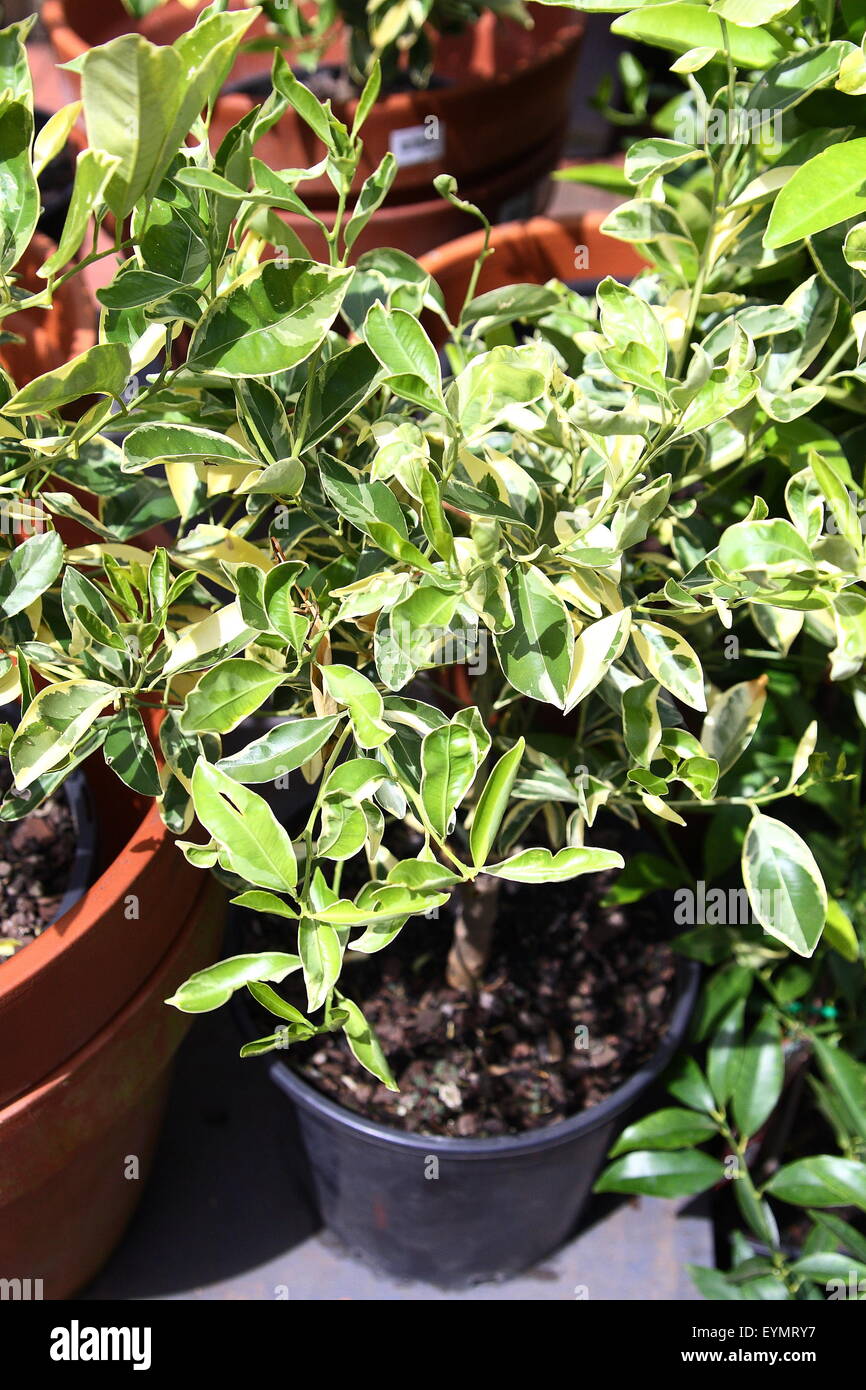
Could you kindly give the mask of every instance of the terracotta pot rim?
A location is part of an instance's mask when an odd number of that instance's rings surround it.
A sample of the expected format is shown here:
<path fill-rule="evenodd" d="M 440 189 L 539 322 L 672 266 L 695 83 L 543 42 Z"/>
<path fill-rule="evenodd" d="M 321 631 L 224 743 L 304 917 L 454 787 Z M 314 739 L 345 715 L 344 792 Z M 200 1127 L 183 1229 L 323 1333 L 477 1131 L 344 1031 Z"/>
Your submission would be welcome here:
<path fill-rule="evenodd" d="M 506 190 L 522 170 L 528 183 L 543 181 L 542 169 L 550 170 L 551 152 L 558 143 L 558 137 L 549 137 L 519 156 L 510 167 L 489 173 L 475 181 L 467 181 L 461 185 L 460 195 L 468 200 L 482 204 L 497 200 L 501 190 Z M 398 225 L 406 219 L 443 215 L 450 206 L 446 200 L 434 192 L 432 197 L 417 198 L 410 195 L 402 199 L 384 203 L 376 210 L 375 218 L 379 226 Z M 310 198 L 309 206 L 328 226 L 333 223 L 336 205 L 323 205 Z M 299 214 L 289 213 L 290 218 L 297 218 L 299 224 L 305 220 Z M 442 245 L 453 245 L 452 240 Z"/>
<path fill-rule="evenodd" d="M 105 913 L 105 898 L 109 895 L 112 901 L 122 900 L 140 872 L 141 866 L 139 856 L 147 854 L 151 860 L 168 841 L 170 833 L 162 821 L 156 803 L 151 803 L 125 845 L 88 888 L 78 902 L 10 959 L 4 962 L 0 971 L 0 1004 L 12 997 L 52 961 L 70 947 L 93 927 Z M 118 782 L 118 791 L 129 796 L 135 795 Z"/>
<path fill-rule="evenodd" d="M 536 239 L 564 230 L 577 241 L 581 236 L 597 236 L 620 245 L 601 231 L 601 225 L 608 215 L 607 210 L 594 209 L 583 213 L 555 217 L 541 216 L 497 224 L 492 228 L 491 243 Z M 465 261 L 474 261 L 483 245 L 484 233 L 479 229 L 448 242 L 418 258 L 419 262 L 434 279 Z"/>
<path fill-rule="evenodd" d="M 446 86 L 387 94 L 376 101 L 369 118 L 386 126 L 419 118 L 419 107 L 427 114 L 431 104 L 446 103 L 452 98 L 464 99 L 476 96 L 480 99 L 493 90 L 506 88 L 517 80 L 535 76 L 553 60 L 565 52 L 581 45 L 585 30 L 585 16 L 577 12 L 563 11 L 559 28 L 529 56 L 511 68 L 488 77 L 476 76 Z M 351 125 L 360 98 L 332 101 L 334 115 Z M 486 13 L 476 24 L 473 35 L 480 46 L 486 29 L 503 22 L 516 25 L 516 21 Z M 248 110 L 258 102 L 240 91 L 219 94 L 218 102 L 235 96 L 244 101 Z M 297 119 L 293 111 L 287 111 L 286 117 Z M 532 30 L 525 30 L 526 37 L 531 39 Z M 59 4 L 61 0 L 47 0 L 47 3 Z"/>

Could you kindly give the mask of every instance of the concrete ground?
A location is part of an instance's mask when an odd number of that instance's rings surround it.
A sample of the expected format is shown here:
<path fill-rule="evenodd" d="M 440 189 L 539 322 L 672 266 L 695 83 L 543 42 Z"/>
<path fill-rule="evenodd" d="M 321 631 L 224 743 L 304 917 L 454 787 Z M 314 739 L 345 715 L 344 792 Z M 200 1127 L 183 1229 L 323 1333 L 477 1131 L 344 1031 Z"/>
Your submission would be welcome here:
<path fill-rule="evenodd" d="M 583 1229 L 568 1245 L 517 1279 L 454 1293 L 384 1278 L 344 1252 L 319 1223 L 305 1196 L 289 1104 L 269 1081 L 264 1063 L 237 1057 L 239 1039 L 229 1010 L 198 1019 L 180 1053 L 164 1134 L 140 1208 L 120 1248 L 83 1296 L 88 1299 L 319 1300 L 421 1301 L 694 1300 L 698 1297 L 684 1269 L 686 1263 L 713 1264 L 710 1222 L 675 1203 L 648 1198 L 617 1204 L 596 1198 Z"/>

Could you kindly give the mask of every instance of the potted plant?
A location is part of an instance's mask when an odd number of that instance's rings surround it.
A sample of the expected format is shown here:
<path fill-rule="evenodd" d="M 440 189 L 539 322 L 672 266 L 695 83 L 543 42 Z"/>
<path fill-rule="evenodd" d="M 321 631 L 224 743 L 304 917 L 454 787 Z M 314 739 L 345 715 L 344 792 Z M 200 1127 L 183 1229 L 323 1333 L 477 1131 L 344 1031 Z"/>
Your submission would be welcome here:
<path fill-rule="evenodd" d="M 684 605 L 718 579 L 731 617 L 729 644 L 704 663 L 737 675 L 709 710 L 723 773 L 689 883 L 682 875 L 682 951 L 713 968 L 698 1008 L 693 1036 L 668 1079 L 674 1104 L 642 1119 L 620 1136 L 598 1190 L 686 1197 L 710 1188 L 728 1193 L 724 1212 L 737 1223 L 728 1270 L 694 1270 L 697 1286 L 708 1299 L 799 1299 L 862 1297 L 866 1070 L 862 1024 L 862 661 L 863 557 L 862 418 L 863 200 L 855 188 L 862 150 L 863 30 L 847 7 L 737 6 L 720 3 L 707 12 L 680 5 L 622 9 L 613 30 L 672 51 L 687 89 L 658 116 L 659 135 L 631 145 L 624 166 L 635 196 L 607 218 L 605 230 L 630 240 L 651 263 L 648 294 L 663 316 L 680 318 L 684 380 L 703 371 L 723 340 L 733 349 L 742 329 L 754 343 L 747 362 L 757 386 L 747 402 L 734 398 L 690 467 L 698 507 L 673 544 L 681 569 L 673 576 Z M 792 897 L 791 931 L 770 924 L 755 898 L 757 889 Z M 739 913 L 738 880 L 747 883 L 756 916 Z M 804 862 L 789 838 L 793 826 L 808 843 L 811 863 Z M 831 794 L 824 780 L 828 769 L 840 784 Z"/>
<path fill-rule="evenodd" d="M 301 1069 L 334 1095 L 334 1037 L 340 1042 L 343 1105 L 280 1065 L 276 1073 L 301 1107 L 332 1224 L 382 1263 L 453 1283 L 515 1269 L 544 1253 L 571 1228 L 607 1142 L 685 1033 L 695 974 L 675 971 L 670 920 L 649 907 L 605 909 L 615 869 L 624 899 L 688 874 L 673 837 L 688 815 L 713 804 L 720 773 L 746 751 L 752 726 L 737 697 L 707 681 L 731 612 L 804 592 L 774 568 L 763 578 L 764 513 L 731 502 L 725 532 L 760 547 L 744 578 L 736 547 L 711 567 L 679 541 L 711 486 L 721 440 L 758 397 L 752 321 L 730 323 L 687 358 L 706 286 L 686 239 L 663 224 L 662 252 L 693 275 L 692 289 L 656 302 L 655 278 L 602 281 L 592 302 L 562 283 L 506 285 L 476 295 L 492 229 L 445 176 L 438 192 L 482 224 L 481 254 L 457 306 L 404 251 L 349 255 L 395 174 L 386 158 L 347 211 L 361 156 L 361 119 L 350 129 L 285 69 L 280 95 L 246 116 L 212 152 L 202 111 L 250 17 L 208 10 L 177 47 L 210 54 L 192 89 L 167 53 L 135 39 L 136 65 L 119 64 L 116 39 L 83 61 L 83 95 L 96 221 L 115 220 L 119 269 L 106 289 L 97 347 L 10 395 L 3 414 L 20 437 L 16 489 L 90 528 L 96 540 L 44 568 L 32 548 L 11 567 L 25 569 L 43 609 L 39 633 L 22 633 L 22 652 L 42 681 L 9 745 L 19 795 L 102 741 L 110 763 L 152 791 L 189 864 L 216 872 L 258 918 L 261 946 L 192 975 L 171 997 L 183 1013 L 215 1008 L 240 991 L 275 1021 L 247 1055 L 300 1047 Z M 789 826 L 759 811 L 755 792 L 749 834 L 752 905 L 769 936 L 808 956 L 824 927 L 825 890 L 807 843 Z M 288 103 L 326 145 L 339 206 L 323 263 L 286 246 L 279 210 L 317 222 L 303 195 L 306 170 L 275 171 L 253 154 L 257 134 Z M 171 541 L 148 556 L 113 540 L 134 517 L 171 522 Z M 277 817 L 256 786 L 291 793 L 300 773 L 315 795 L 299 827 Z M 364 1008 L 391 1030 L 380 986 L 398 978 L 410 1027 L 382 1045 Z M 225 754 L 220 741 L 266 704 L 282 721 L 246 746 Z M 780 835 L 795 900 L 765 911 L 762 876 L 778 865 Z M 853 583 L 848 553 L 823 546 L 819 581 L 834 592 Z M 462 661 L 474 675 L 468 707 L 428 678 Z M 841 774 L 799 754 L 789 772 L 796 785 L 811 789 Z M 164 709 L 158 791 L 141 710 Z M 447 1050 L 454 1040 L 474 1058 L 466 1103 Z M 74 503 L 45 479 L 66 469 L 97 501 Z M 164 126 L 157 159 L 135 134 L 156 109 Z M 85 234 L 75 197 L 60 247 L 73 256 Z M 437 975 L 427 1016 L 410 1001 L 427 965 Z M 502 1172 L 518 1180 L 528 1219 L 517 1226 Z M 410 1108 L 388 1110 L 396 1082 L 387 1054 L 397 1058 Z M 426 311 L 446 330 L 444 362 L 419 318 Z M 145 113 L 133 98 L 143 70 L 159 95 Z M 429 1034 L 421 1081 L 411 1071 L 419 1027 Z M 375 65 L 357 109 L 373 108 L 381 79 Z M 640 835 L 642 823 L 666 848 L 666 872 Z M 482 1063 L 487 1032 L 500 1052 L 497 1074 Z M 462 1111 L 481 1118 L 482 1137 L 457 1127 Z M 42 267 L 49 294 L 63 270 L 55 260 Z M 61 412 L 96 396 L 75 424 Z M 790 336 L 792 310 L 771 325 Z M 371 1173 L 360 1199 L 353 1173 Z"/>
<path fill-rule="evenodd" d="M 483 3 L 464 4 L 289 4 L 247 9 L 257 18 L 216 106 L 210 130 L 214 146 L 272 90 L 271 55 L 280 49 L 272 80 L 278 94 L 286 86 L 289 60 L 318 97 L 331 100 L 336 115 L 350 129 L 355 121 L 360 94 L 373 61 L 379 62 L 382 76 L 378 100 L 365 116 L 364 148 L 348 198 L 352 201 L 371 172 L 390 154 L 396 165 L 392 195 L 358 239 L 354 254 L 385 244 L 417 255 L 471 228 L 471 219 L 461 210 L 434 196 L 433 179 L 445 171 L 458 178 L 465 195 L 492 217 L 539 210 L 546 195 L 546 180 L 559 159 L 566 132 L 570 97 L 583 31 L 583 21 L 570 7 L 505 0 Z M 94 7 L 48 0 L 42 16 L 58 56 L 77 70 L 89 47 L 133 28 L 155 43 L 171 43 L 187 30 L 204 5 L 111 5 Z M 317 166 L 327 154 L 319 133 L 304 123 L 290 106 L 258 129 L 256 154 L 273 169 Z M 334 226 L 338 196 L 323 167 L 310 176 L 306 200 L 327 227 Z M 286 209 L 281 214 L 317 257 L 327 256 L 326 243 L 318 226 Z"/>

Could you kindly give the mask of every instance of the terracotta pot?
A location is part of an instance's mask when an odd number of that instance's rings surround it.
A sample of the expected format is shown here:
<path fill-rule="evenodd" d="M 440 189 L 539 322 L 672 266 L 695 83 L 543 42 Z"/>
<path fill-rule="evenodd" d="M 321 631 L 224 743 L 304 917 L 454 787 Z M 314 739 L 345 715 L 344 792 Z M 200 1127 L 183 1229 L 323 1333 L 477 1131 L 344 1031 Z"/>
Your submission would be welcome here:
<path fill-rule="evenodd" d="M 224 916 L 224 895 L 215 880 L 200 874 L 197 893 L 182 916 L 165 899 L 161 911 L 174 922 L 174 939 L 120 1010 L 81 1047 L 22 1097 L 0 1109 L 0 1273 L 4 1278 L 42 1280 L 42 1296 L 52 1299 L 68 1298 L 90 1280 L 118 1242 L 139 1199 L 156 1144 L 174 1055 L 191 1021 L 163 1002 L 190 973 L 213 961 L 219 948 Z M 128 936 L 144 933 L 158 922 L 125 923 Z M 13 1039 L 4 1033 L 4 1057 L 9 1057 Z M 115 964 L 119 964 L 125 947 L 116 942 Z M 38 941 L 20 953 L 23 958 L 38 945 Z M 104 988 L 110 976 L 103 974 L 99 982 Z M 43 1025 L 49 1022 L 49 1014 L 40 1014 Z M 15 1051 L 24 1046 L 15 1038 Z"/>
<path fill-rule="evenodd" d="M 629 245 L 602 234 L 601 225 L 608 213 L 599 211 L 559 220 L 539 216 L 525 222 L 514 222 L 495 227 L 491 239 L 493 252 L 482 267 L 477 287 L 477 294 L 519 283 L 543 284 L 552 277 L 569 283 L 597 282 L 609 275 L 622 280 L 633 278 L 646 265 Z M 475 262 L 483 247 L 483 233 L 479 231 L 442 246 L 421 258 L 421 263 L 442 288 L 448 313 L 452 320 L 459 314 Z"/>
<path fill-rule="evenodd" d="M 31 1090 L 100 1032 L 134 995 L 171 947 L 202 890 L 203 873 L 189 865 L 160 819 L 156 805 L 125 789 L 98 754 L 85 765 L 97 820 L 99 876 L 87 892 L 72 909 L 0 968 L 0 1106 Z"/>
<path fill-rule="evenodd" d="M 95 5 L 92 0 L 44 0 L 40 16 L 56 54 L 58 62 L 64 63 L 82 55 L 92 47 L 103 44 L 125 33 L 138 31 L 154 44 L 169 45 L 193 26 L 196 15 L 205 7 L 203 3 L 191 9 L 175 0 L 158 6 L 141 20 L 135 20 L 124 7 L 120 0 L 101 0 Z M 228 8 L 233 10 L 247 8 L 244 0 L 230 0 Z"/>
<path fill-rule="evenodd" d="M 3 320 L 2 328 L 23 338 L 21 343 L 0 343 L 0 365 L 9 372 L 19 388 L 41 374 L 61 367 L 71 358 L 93 346 L 97 339 L 97 306 L 81 277 L 75 275 L 57 290 L 52 309 L 23 309 Z M 55 246 L 44 234 L 36 233 L 16 270 L 21 282 L 30 292 L 37 293 L 46 286 L 36 273 Z"/>
<path fill-rule="evenodd" d="M 436 194 L 431 198 L 405 203 L 386 203 L 366 226 L 352 247 L 350 261 L 354 263 L 364 253 L 381 247 L 395 247 L 419 259 L 433 249 L 462 236 L 478 225 L 477 219 L 453 207 Z M 559 140 L 558 136 L 521 158 L 512 168 L 484 179 L 476 185 L 461 184 L 460 195 L 478 206 L 492 222 L 509 215 L 522 214 L 529 217 L 541 212 L 546 205 L 550 189 L 549 174 L 555 163 Z M 290 225 L 313 255 L 328 260 L 325 238 L 312 223 L 297 215 L 281 212 L 279 216 Z M 328 228 L 333 226 L 335 215 L 333 210 L 320 209 L 317 214 Z"/>
<path fill-rule="evenodd" d="M 535 27 L 529 31 L 511 20 L 499 20 L 489 12 L 458 36 L 438 38 L 435 51 L 435 82 L 429 89 L 386 94 L 374 107 L 363 128 L 364 151 L 356 189 L 391 149 L 400 166 L 388 200 L 401 203 L 431 196 L 433 178 L 440 173 L 454 174 L 467 197 L 466 186 L 511 170 L 514 192 L 522 189 L 514 169 L 524 156 L 544 145 L 551 148 L 554 168 L 564 139 L 572 84 L 584 29 L 583 17 L 561 8 L 530 5 Z M 325 156 L 324 145 L 290 111 L 257 144 L 255 153 L 273 168 L 310 167 Z M 211 132 L 214 143 L 261 99 L 258 93 L 250 94 L 224 93 L 217 103 Z M 331 183 L 324 177 L 304 182 L 299 191 L 311 207 L 330 209 L 337 203 Z M 358 102 L 332 102 L 336 116 L 351 128 Z M 340 61 L 342 54 L 327 55 Z"/>

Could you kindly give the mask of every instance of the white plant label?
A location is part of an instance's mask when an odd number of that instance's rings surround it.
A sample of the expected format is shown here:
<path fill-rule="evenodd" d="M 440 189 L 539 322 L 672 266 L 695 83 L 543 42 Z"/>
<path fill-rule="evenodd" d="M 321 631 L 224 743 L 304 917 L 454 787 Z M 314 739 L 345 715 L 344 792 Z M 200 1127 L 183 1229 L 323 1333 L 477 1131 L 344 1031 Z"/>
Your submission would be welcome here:
<path fill-rule="evenodd" d="M 415 126 L 391 131 L 389 138 L 389 147 L 394 156 L 399 167 L 409 167 L 441 160 L 445 154 L 445 138 L 444 127 L 438 122 Z"/>

